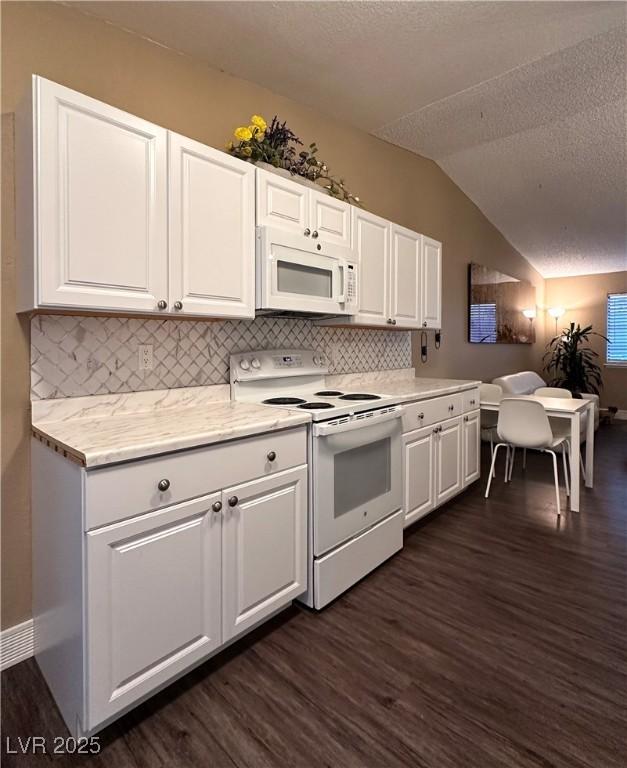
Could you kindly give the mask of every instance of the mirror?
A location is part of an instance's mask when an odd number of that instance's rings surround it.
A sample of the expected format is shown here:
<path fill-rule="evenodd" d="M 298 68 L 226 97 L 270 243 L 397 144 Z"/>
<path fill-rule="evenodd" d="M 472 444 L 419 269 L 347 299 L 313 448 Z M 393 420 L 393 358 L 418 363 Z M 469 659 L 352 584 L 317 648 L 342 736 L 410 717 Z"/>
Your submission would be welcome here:
<path fill-rule="evenodd" d="M 469 339 L 470 343 L 495 343 L 530 344 L 535 342 L 535 330 L 534 323 L 536 307 L 536 296 L 535 287 L 528 281 L 519 279 L 482 265 L 471 263 L 469 269 Z"/>

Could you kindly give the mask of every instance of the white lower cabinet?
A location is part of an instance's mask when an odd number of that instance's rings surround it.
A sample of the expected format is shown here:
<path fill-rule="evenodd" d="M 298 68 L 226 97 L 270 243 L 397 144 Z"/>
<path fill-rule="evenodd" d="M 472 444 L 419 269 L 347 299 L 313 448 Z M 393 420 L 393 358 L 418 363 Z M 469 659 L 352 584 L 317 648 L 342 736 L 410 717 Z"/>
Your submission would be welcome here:
<path fill-rule="evenodd" d="M 444 410 L 453 411 L 461 404 L 460 396 L 454 395 L 417 402 L 405 407 L 403 445 L 403 474 L 405 526 L 408 526 L 455 496 L 480 477 L 480 416 L 477 410 L 417 429 L 411 430 L 413 424 L 431 420 L 432 416 Z"/>
<path fill-rule="evenodd" d="M 441 423 L 435 436 L 435 502 L 437 507 L 462 490 L 462 440 L 461 417 L 456 417 Z"/>
<path fill-rule="evenodd" d="M 96 725 L 134 702 L 221 645 L 221 518 L 211 508 L 222 496 L 217 493 L 87 533 L 87 650 L 89 690 L 88 723 Z"/>
<path fill-rule="evenodd" d="M 307 467 L 299 467 L 273 476 L 223 490 L 224 519 L 222 529 L 223 549 L 223 640 L 226 641 L 238 635 L 291 601 L 306 589 L 307 521 L 306 517 Z"/>
<path fill-rule="evenodd" d="M 467 486 L 480 477 L 480 411 L 477 410 L 464 415 L 462 423 L 463 441 L 463 486 Z"/>
<path fill-rule="evenodd" d="M 307 530 L 308 510 L 306 426 L 91 470 L 70 461 L 33 439 L 33 542 L 38 555 L 34 583 L 34 616 L 37 638 L 36 658 L 72 735 L 94 734 L 112 720 L 284 607 L 307 589 Z"/>

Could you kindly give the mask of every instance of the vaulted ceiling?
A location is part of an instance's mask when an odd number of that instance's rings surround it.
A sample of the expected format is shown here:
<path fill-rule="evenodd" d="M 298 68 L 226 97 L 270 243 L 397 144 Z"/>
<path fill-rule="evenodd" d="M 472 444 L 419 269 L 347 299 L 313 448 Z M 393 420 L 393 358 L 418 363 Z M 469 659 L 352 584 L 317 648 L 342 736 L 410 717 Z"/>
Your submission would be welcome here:
<path fill-rule="evenodd" d="M 340 118 L 394 144 L 435 160 L 530 262 L 546 277 L 627 270 L 627 86 L 626 3 L 612 2 L 336 2 L 82 2 L 74 6 L 229 72 Z"/>

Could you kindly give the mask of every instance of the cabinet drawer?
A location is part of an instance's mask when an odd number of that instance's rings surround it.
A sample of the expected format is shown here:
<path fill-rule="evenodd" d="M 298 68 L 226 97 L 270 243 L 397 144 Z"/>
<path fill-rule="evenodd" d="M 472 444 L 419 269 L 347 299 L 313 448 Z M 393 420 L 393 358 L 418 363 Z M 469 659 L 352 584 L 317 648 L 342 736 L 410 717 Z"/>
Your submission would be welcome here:
<path fill-rule="evenodd" d="M 466 413 L 470 411 L 478 409 L 480 406 L 480 399 L 479 388 L 472 388 L 474 389 L 467 390 L 462 393 L 463 401 L 463 412 Z"/>
<path fill-rule="evenodd" d="M 206 447 L 89 471 L 85 483 L 85 525 L 87 530 L 215 491 L 231 485 L 262 477 L 307 462 L 306 426 L 290 430 L 267 434 Z M 167 490 L 161 492 L 157 486 L 162 479 L 170 482 Z M 273 451 L 277 457 L 270 462 L 268 455 Z"/>
<path fill-rule="evenodd" d="M 461 393 L 449 395 L 408 404 L 404 407 L 403 424 L 403 433 L 407 432 L 442 421 L 461 414 L 463 405 L 463 398 Z"/>

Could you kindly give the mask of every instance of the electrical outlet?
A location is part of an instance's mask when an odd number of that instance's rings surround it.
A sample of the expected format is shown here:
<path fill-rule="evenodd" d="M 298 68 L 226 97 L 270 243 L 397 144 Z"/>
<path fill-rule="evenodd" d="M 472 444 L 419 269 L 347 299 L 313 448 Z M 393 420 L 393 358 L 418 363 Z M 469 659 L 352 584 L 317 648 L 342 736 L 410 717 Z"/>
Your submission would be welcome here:
<path fill-rule="evenodd" d="M 138 345 L 138 370 L 153 370 L 153 345 Z"/>

